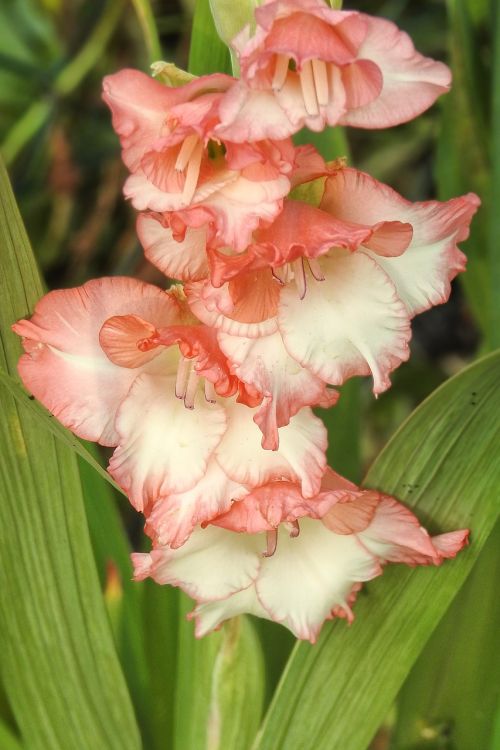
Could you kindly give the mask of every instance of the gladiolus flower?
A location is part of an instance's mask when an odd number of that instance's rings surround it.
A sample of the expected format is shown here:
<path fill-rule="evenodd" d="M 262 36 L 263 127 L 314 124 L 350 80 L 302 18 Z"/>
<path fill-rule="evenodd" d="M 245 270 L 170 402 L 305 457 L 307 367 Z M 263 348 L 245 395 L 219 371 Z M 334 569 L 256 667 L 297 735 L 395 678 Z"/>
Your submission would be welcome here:
<path fill-rule="evenodd" d="M 231 41 L 240 63 L 242 81 L 227 91 L 220 108 L 221 125 L 218 130 L 222 137 L 241 142 L 268 138 L 283 138 L 295 132 L 305 125 L 316 132 L 327 125 L 351 125 L 367 128 L 383 128 L 411 120 L 432 105 L 438 96 L 448 91 L 451 80 L 450 70 L 443 64 L 424 57 L 416 51 L 410 38 L 389 21 L 350 11 L 331 10 L 322 0 L 268 0 L 255 10 L 256 30 L 252 37 L 247 26 Z"/>
<path fill-rule="evenodd" d="M 297 483 L 284 481 L 270 482 L 255 489 L 233 505 L 228 512 L 212 520 L 208 528 L 197 528 L 183 547 L 176 550 L 156 542 L 150 554 L 132 554 L 136 581 L 151 576 L 158 583 L 179 586 L 197 602 L 194 612 L 197 636 L 202 636 L 229 618 L 246 612 L 284 624 L 299 638 L 315 642 L 325 620 L 338 616 L 353 620 L 351 607 L 362 582 L 370 580 L 381 574 L 383 565 L 389 561 L 412 565 L 440 564 L 446 558 L 454 557 L 467 541 L 468 531 L 460 530 L 431 538 L 411 512 L 393 498 L 373 490 L 362 490 L 329 469 L 324 476 L 320 491 L 315 497 L 305 499 Z"/>
<path fill-rule="evenodd" d="M 219 104 L 224 93 L 235 82 L 231 77 L 219 74 L 197 78 L 182 86 L 174 88 L 168 87 L 136 70 L 123 70 L 104 79 L 103 98 L 112 110 L 114 127 L 121 140 L 123 161 L 132 173 L 125 183 L 124 192 L 136 209 L 173 214 L 165 220 L 196 228 L 209 224 L 218 242 L 245 248 L 252 232 L 262 220 L 269 221 L 275 218 L 281 209 L 283 199 L 290 189 L 289 174 L 292 168 L 295 151 L 290 140 L 266 140 L 238 146 L 217 134 Z"/>
<path fill-rule="evenodd" d="M 324 383 L 339 385 L 354 375 L 372 375 L 375 395 L 390 387 L 389 373 L 409 357 L 410 318 L 449 298 L 451 280 L 465 267 L 465 258 L 456 245 L 468 237 L 470 221 L 480 202 L 472 193 L 443 203 L 432 201 L 411 204 L 388 187 L 359 171 L 342 168 L 327 178 L 320 208 L 287 200 L 279 220 L 255 233 L 253 243 L 244 254 L 234 255 L 212 252 L 212 261 L 219 287 L 206 280 L 187 284 L 186 291 L 192 311 L 208 325 L 219 329 L 219 344 L 231 363 L 233 372 L 245 382 L 265 390 L 262 384 L 266 378 L 275 385 L 275 398 L 294 362 Z M 275 357 L 266 359 L 262 352 L 272 349 Z"/>
<path fill-rule="evenodd" d="M 300 482 L 306 498 L 317 493 L 325 466 L 326 431 L 321 421 L 308 410 L 301 411 L 281 432 L 280 450 L 272 452 L 261 449 L 259 429 L 253 420 L 263 396 L 243 385 L 230 371 L 225 357 L 219 349 L 214 331 L 199 323 L 189 311 L 179 286 L 167 292 L 133 279 L 117 277 L 90 281 L 80 288 L 51 292 L 40 301 L 31 320 L 22 320 L 12 327 L 22 337 L 26 353 L 19 362 L 19 372 L 26 387 L 66 426 L 79 436 L 115 448 L 108 469 L 138 511 L 162 501 L 164 511 L 169 513 L 169 543 L 182 544 L 194 526 L 228 509 L 236 489 L 239 495 L 264 482 L 283 477 Z"/>

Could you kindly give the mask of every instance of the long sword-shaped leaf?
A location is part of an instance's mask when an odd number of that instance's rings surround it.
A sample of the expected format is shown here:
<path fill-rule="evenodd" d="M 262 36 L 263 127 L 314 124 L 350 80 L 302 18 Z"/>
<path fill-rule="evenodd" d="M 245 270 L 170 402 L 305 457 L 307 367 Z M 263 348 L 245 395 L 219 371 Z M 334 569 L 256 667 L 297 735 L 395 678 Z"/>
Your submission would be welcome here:
<path fill-rule="evenodd" d="M 500 478 L 498 455 L 500 400 L 500 356 L 498 352 L 478 362 L 442 386 L 416 410 L 388 444 L 371 469 L 365 483 L 406 501 L 432 531 L 470 526 L 472 530 L 472 546 L 439 569 L 407 569 L 395 566 L 387 569 L 383 578 L 367 586 L 367 594 L 359 597 L 356 607 L 357 620 L 351 629 L 342 622 L 327 625 L 317 646 L 302 644 L 295 649 L 255 746 L 259 750 L 298 750 L 307 746 L 319 750 L 364 750 L 385 716 L 409 670 L 471 570 L 498 517 L 498 489 Z"/>
<path fill-rule="evenodd" d="M 104 750 L 138 750 L 140 741 L 128 694 L 116 654 L 104 607 L 89 540 L 76 459 L 74 453 L 50 436 L 29 411 L 24 409 L 1 384 L 3 412 L 0 428 L 1 453 L 0 510 L 2 583 L 0 621 L 3 644 L 2 660 L 5 688 L 25 744 L 31 750 L 88 750 L 95 747 Z M 0 164 L 0 266 L 2 286 L 0 317 L 2 336 L 2 368 L 14 375 L 20 347 L 17 338 L 9 331 L 12 321 L 30 313 L 42 290 L 37 270 L 4 168 Z"/>
<path fill-rule="evenodd" d="M 498 645 L 500 618 L 500 599 L 498 595 L 498 581 L 500 577 L 500 523 L 497 523 L 472 572 L 416 663 L 398 701 L 398 719 L 393 746 L 399 750 L 407 750 L 421 743 L 447 741 L 450 746 L 466 750 L 489 747 L 494 729 L 495 712 L 500 698 L 500 652 Z"/>

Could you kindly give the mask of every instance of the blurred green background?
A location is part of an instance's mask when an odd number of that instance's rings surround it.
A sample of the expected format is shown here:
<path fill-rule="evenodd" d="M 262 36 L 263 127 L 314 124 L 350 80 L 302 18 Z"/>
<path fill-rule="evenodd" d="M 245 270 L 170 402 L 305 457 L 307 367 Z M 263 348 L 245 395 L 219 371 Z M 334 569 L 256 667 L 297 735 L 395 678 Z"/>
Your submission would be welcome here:
<path fill-rule="evenodd" d="M 126 274 L 162 284 L 163 276 L 145 261 L 136 238 L 134 211 L 124 202 L 121 191 L 126 174 L 108 111 L 99 97 L 103 76 L 126 66 L 146 70 L 158 56 L 187 69 L 194 2 L 163 0 L 151 3 L 158 40 L 143 16 L 144 3 L 129 1 L 0 0 L 0 144 L 34 251 L 48 288 L 69 287 L 99 275 Z M 321 136 L 299 135 L 315 142 L 328 159 L 347 153 L 351 164 L 386 182 L 410 200 L 444 199 L 472 190 L 479 194 L 484 204 L 474 223 L 471 238 L 463 247 L 469 258 L 468 272 L 455 283 L 450 302 L 415 319 L 411 359 L 394 373 L 392 389 L 375 401 L 368 382 L 352 381 L 346 385 L 333 422 L 331 414 L 322 414 L 330 429 L 330 463 L 352 479 L 359 481 L 382 446 L 417 405 L 442 382 L 500 342 L 500 255 L 497 248 L 500 226 L 500 56 L 496 0 L 360 0 L 343 6 L 390 18 L 410 34 L 421 53 L 448 62 L 454 73 L 454 90 L 414 122 L 385 131 L 328 132 Z M 122 661 L 148 748 L 163 746 L 155 740 L 174 722 L 171 713 L 180 710 L 180 697 L 167 711 L 163 675 L 175 667 L 175 656 L 166 648 L 159 654 L 143 654 L 130 624 L 119 636 Z M 413 748 L 468 750 L 475 745 L 456 744 L 451 722 L 438 711 L 418 735 L 406 736 L 391 715 L 372 746 L 375 750 Z M 106 540 L 99 540 L 100 516 L 105 506 L 94 479 L 83 467 L 83 478 L 92 488 L 87 497 L 91 532 L 101 577 L 113 619 L 115 569 L 106 556 Z M 177 611 L 188 608 L 177 593 L 146 584 L 145 609 L 151 629 L 177 628 Z M 261 622 L 259 632 L 265 636 L 268 700 L 294 640 L 280 627 Z M 134 548 L 141 546 L 141 519 L 120 499 L 118 506 Z M 412 691 L 400 701 L 408 715 L 427 689 L 417 666 Z M 151 694 L 151 705 L 143 705 L 144 658 L 159 689 Z M 478 639 L 495 636 L 487 622 L 491 608 L 471 624 Z M 429 646 L 437 657 L 449 636 L 450 618 Z M 127 548 L 110 552 L 110 558 L 126 567 Z M 132 585 L 118 577 L 118 600 Z M 490 589 L 482 582 L 481 601 L 490 601 Z M 475 610 L 479 601 L 469 602 L 465 590 L 463 608 Z M 119 605 L 131 607 L 131 619 L 137 615 L 131 597 Z M 498 565 L 498 555 L 488 561 L 488 576 Z M 191 629 L 176 634 L 177 639 L 191 639 Z"/>

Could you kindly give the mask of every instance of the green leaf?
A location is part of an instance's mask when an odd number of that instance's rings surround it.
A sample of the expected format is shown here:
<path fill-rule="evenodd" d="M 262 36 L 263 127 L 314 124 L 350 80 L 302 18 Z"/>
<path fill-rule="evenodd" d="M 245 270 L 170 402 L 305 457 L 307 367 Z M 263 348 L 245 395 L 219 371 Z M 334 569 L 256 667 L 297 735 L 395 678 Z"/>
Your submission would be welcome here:
<path fill-rule="evenodd" d="M 0 747 L 3 750 L 23 750 L 22 746 L 18 738 L 12 732 L 4 723 L 0 722 Z"/>
<path fill-rule="evenodd" d="M 500 213 L 497 208 L 500 201 L 500 65 L 500 11 L 498 4 L 494 4 L 494 21 L 495 25 L 493 54 L 494 58 L 492 84 L 492 109 L 491 122 L 492 144 L 492 186 L 491 205 L 496 208 L 491 213 L 489 239 L 489 250 L 490 289 L 492 301 L 491 319 L 489 335 L 491 347 L 500 347 L 500 249 L 499 245 L 500 227 Z"/>
<path fill-rule="evenodd" d="M 2 657 L 7 695 L 25 744 L 31 750 L 87 750 L 92 747 L 107 750 L 137 750 L 140 746 L 137 727 L 109 627 L 90 545 L 76 458 L 73 452 L 49 435 L 32 413 L 13 398 L 1 383 L 3 410 L 1 423 L 0 520 L 1 535 L 0 560 L 2 571 L 0 629 L 4 643 Z M 0 271 L 2 282 L 0 317 L 2 336 L 1 367 L 13 375 L 20 350 L 19 339 L 9 331 L 13 321 L 30 313 L 43 289 L 4 168 L 0 164 Z"/>
<path fill-rule="evenodd" d="M 110 475 L 102 466 L 95 456 L 80 440 L 64 427 L 38 402 L 32 399 L 26 391 L 12 376 L 5 372 L 0 368 L 0 383 L 15 399 L 24 412 L 29 412 L 39 425 L 50 432 L 64 444 L 70 448 L 88 463 L 91 468 L 120 493 L 124 494 L 120 487 L 116 484 Z M 18 342 L 15 351 L 19 351 Z M 44 293 L 40 291 L 39 297 Z"/>
<path fill-rule="evenodd" d="M 210 7 L 209 0 L 196 0 L 195 12 L 193 22 L 188 68 L 189 72 L 195 75 L 204 75 L 216 72 L 231 73 L 231 61 L 228 47 L 221 40 L 215 27 Z"/>
<path fill-rule="evenodd" d="M 394 735 L 394 746 L 400 750 L 406 750 L 443 735 L 451 746 L 466 750 L 489 747 L 493 731 L 495 712 L 500 696 L 500 651 L 498 647 L 498 635 L 500 627 L 500 599 L 498 595 L 498 581 L 500 577 L 500 524 L 498 521 L 470 575 L 417 661 L 399 697 L 397 723 Z"/>
<path fill-rule="evenodd" d="M 237 4 L 232 0 L 209 0 L 211 9 L 213 16 L 216 29 L 220 37 L 228 46 L 234 38 L 245 26 L 249 25 L 252 30 L 255 28 L 255 9 L 259 4 L 258 0 L 239 0 Z"/>
<path fill-rule="evenodd" d="M 468 527 L 472 528 L 472 545 L 454 560 L 447 562 L 439 569 L 409 569 L 397 566 L 388 566 L 382 578 L 368 585 L 356 604 L 356 621 L 351 629 L 342 621 L 326 625 L 317 645 L 299 644 L 292 655 L 254 748 L 260 750 L 298 750 L 307 747 L 323 750 L 340 747 L 352 750 L 364 750 L 385 717 L 401 685 L 420 652 L 474 565 L 498 517 L 497 489 L 500 481 L 500 464 L 498 460 L 498 416 L 500 412 L 500 356 L 498 352 L 479 361 L 439 388 L 412 415 L 383 450 L 367 476 L 365 484 L 391 494 L 410 505 L 431 532 Z"/>

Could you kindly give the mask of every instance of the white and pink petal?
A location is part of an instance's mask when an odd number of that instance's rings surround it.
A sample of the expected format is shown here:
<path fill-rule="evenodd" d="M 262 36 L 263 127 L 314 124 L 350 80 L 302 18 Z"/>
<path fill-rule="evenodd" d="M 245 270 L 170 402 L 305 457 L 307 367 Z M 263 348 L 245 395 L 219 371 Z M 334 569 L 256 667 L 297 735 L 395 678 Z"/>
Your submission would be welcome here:
<path fill-rule="evenodd" d="M 278 314 L 279 328 L 289 355 L 329 384 L 339 385 L 352 376 L 372 374 L 374 393 L 380 393 L 390 386 L 389 373 L 409 356 L 408 343 L 411 335 L 409 318 L 405 305 L 399 300 L 394 286 L 389 278 L 373 259 L 359 252 L 349 255 L 346 251 L 336 250 L 320 262 L 325 279 L 320 281 L 308 276 L 307 291 L 302 300 L 294 284 L 288 284 L 281 292 Z"/>

